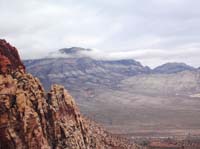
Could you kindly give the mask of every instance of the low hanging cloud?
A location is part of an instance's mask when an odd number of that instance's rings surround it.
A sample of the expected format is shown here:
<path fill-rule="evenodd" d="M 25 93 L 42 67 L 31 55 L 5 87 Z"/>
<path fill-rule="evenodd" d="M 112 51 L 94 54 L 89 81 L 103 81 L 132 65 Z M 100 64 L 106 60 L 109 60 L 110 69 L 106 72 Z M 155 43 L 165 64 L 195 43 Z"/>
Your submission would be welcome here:
<path fill-rule="evenodd" d="M 140 61 L 146 65 L 154 67 L 163 63 L 175 61 L 184 62 L 194 66 L 200 66 L 200 43 L 200 32 L 199 28 L 200 24 L 200 0 L 169 0 L 165 1 L 161 0 L 142 0 L 138 1 L 134 0 L 93 0 L 87 0 L 83 1 L 79 0 L 63 0 L 59 1 L 47 0 L 19 0 L 15 1 L 11 0 L 0 0 L 0 25 L 0 38 L 4 38 L 19 49 L 23 59 L 38 58 L 46 56 L 51 52 L 61 48 L 75 46 L 94 49 L 90 55 L 96 58 L 113 59 L 132 58 Z"/>
<path fill-rule="evenodd" d="M 161 49 L 144 49 L 129 51 L 116 51 L 104 53 L 106 52 L 99 50 L 86 51 L 81 54 L 84 56 L 88 56 L 96 59 L 105 60 L 110 60 L 129 59 L 134 59 L 139 60 L 145 65 L 150 66 L 153 68 L 159 65 L 169 62 L 184 62 L 190 65 L 199 66 L 199 56 L 196 51 L 198 51 L 198 49 L 196 49 L 190 48 L 189 50 L 183 49 L 176 49 L 168 51 Z"/>

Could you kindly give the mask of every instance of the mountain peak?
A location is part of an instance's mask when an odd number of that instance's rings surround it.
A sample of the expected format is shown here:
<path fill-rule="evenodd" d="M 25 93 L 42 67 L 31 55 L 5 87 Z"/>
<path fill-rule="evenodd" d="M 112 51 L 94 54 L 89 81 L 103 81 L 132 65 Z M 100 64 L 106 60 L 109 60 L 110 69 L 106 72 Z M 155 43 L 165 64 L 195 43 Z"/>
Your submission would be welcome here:
<path fill-rule="evenodd" d="M 86 51 L 87 52 L 93 51 L 91 49 L 87 49 L 79 47 L 72 47 L 70 48 L 63 48 L 58 50 L 54 52 L 49 53 L 47 57 L 48 58 L 74 58 L 87 57 Z"/>
<path fill-rule="evenodd" d="M 153 71 L 153 72 L 158 73 L 167 73 L 167 74 L 180 72 L 182 71 L 191 70 L 189 71 L 195 70 L 195 68 L 184 63 L 173 62 L 169 62 L 169 63 L 164 64 L 155 68 Z"/>
<path fill-rule="evenodd" d="M 0 40 L 0 72 L 1 74 L 10 73 L 11 71 L 22 70 L 24 71 L 25 69 L 25 67 L 22 63 L 18 53 L 17 49 L 9 44 L 9 43 L 5 41 L 7 40 L 1 39 Z"/>
<path fill-rule="evenodd" d="M 80 52 L 91 51 L 91 49 L 87 49 L 79 47 L 72 47 L 70 48 L 64 48 L 59 50 L 60 53 L 71 54 L 75 54 Z"/>

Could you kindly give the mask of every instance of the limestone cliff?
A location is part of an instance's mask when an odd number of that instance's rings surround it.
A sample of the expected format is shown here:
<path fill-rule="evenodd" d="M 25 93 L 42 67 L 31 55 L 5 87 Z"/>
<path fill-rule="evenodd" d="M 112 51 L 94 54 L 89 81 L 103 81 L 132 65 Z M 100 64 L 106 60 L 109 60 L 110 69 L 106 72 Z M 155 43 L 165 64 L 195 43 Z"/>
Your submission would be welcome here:
<path fill-rule="evenodd" d="M 46 93 L 45 92 L 39 80 L 30 74 L 25 73 L 25 69 L 19 57 L 17 50 L 4 40 L 0 40 L 0 149 L 65 149 L 128 149 L 133 149 L 137 147 L 124 138 L 121 138 L 110 134 L 95 123 L 83 117 L 79 111 L 73 99 L 63 87 L 58 85 L 53 85 L 50 92 Z"/>

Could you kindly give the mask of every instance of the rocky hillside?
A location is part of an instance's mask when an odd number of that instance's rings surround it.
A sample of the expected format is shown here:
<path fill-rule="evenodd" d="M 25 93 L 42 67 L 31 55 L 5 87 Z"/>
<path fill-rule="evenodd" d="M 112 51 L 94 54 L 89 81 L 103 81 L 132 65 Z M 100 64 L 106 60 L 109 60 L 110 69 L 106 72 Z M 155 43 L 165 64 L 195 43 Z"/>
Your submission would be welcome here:
<path fill-rule="evenodd" d="M 49 84 L 60 81 L 60 83 L 65 84 L 77 85 L 76 86 L 76 87 L 91 84 L 91 86 L 103 85 L 104 86 L 113 86 L 119 81 L 127 77 L 128 76 L 132 76 L 143 73 L 147 73 L 149 72 L 149 68 L 147 67 L 143 67 L 140 63 L 133 60 L 127 60 L 109 61 L 95 60 L 88 57 L 83 57 L 85 58 L 57 58 L 33 60 L 28 60 L 24 61 L 28 71 L 39 77 L 41 80 L 46 86 L 47 87 L 46 83 L 49 82 Z M 83 84 L 81 83 L 86 83 L 85 82 L 89 84 Z"/>
<path fill-rule="evenodd" d="M 183 71 L 178 73 L 164 74 L 152 74 L 146 75 L 146 74 L 138 76 L 131 77 L 122 81 L 121 82 L 119 86 L 124 90 L 129 91 L 134 91 L 135 93 L 155 95 L 173 96 L 182 95 L 189 95 L 196 94 L 200 92 L 200 71 L 194 70 L 196 71 Z"/>
<path fill-rule="evenodd" d="M 64 148 L 73 149 L 110 149 L 128 149 L 128 148 L 132 149 L 137 148 L 127 140 L 110 134 L 95 123 L 83 117 L 79 111 L 73 99 L 66 90 L 62 86 L 56 85 L 51 86 L 51 91 L 46 94 L 39 80 L 30 74 L 25 73 L 25 69 L 19 58 L 17 51 L 4 40 L 0 40 L 0 83 L 0 148 L 5 149 L 11 149 L 15 148 L 20 149 L 52 149 L 60 149 Z"/>

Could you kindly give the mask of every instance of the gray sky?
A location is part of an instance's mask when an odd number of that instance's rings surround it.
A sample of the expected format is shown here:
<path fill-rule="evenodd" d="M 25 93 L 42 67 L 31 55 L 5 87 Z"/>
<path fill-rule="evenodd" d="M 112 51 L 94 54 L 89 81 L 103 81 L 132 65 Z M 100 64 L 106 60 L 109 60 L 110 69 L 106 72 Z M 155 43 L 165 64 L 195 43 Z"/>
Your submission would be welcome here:
<path fill-rule="evenodd" d="M 19 49 L 20 53 L 23 59 L 34 58 L 38 58 L 46 55 L 50 52 L 65 47 L 77 46 L 87 48 L 97 49 L 96 55 L 103 58 L 107 56 L 111 59 L 126 58 L 133 58 L 140 61 L 145 65 L 153 67 L 168 62 L 178 61 L 187 63 L 194 66 L 200 66 L 200 8 L 200 0 L 111 0 L 26 0 L 0 0 L 0 38 L 4 38 Z"/>

